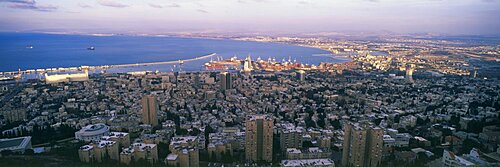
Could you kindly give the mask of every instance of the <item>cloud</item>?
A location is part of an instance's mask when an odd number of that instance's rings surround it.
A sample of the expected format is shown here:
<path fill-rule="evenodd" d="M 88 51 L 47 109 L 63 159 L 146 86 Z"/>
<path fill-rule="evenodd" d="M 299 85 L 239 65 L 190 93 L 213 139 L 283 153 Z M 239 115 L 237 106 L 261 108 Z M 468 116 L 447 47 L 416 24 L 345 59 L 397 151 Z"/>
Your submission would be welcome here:
<path fill-rule="evenodd" d="M 87 4 L 81 3 L 79 3 L 78 6 L 82 8 L 92 8 L 92 6 Z"/>
<path fill-rule="evenodd" d="M 59 8 L 57 6 L 49 5 L 40 5 L 34 0 L 0 0 L 0 3 L 8 3 L 7 7 L 17 9 L 21 9 L 32 10 L 36 11 L 49 12 L 55 11 Z"/>
<path fill-rule="evenodd" d="M 251 2 L 259 2 L 257 3 L 264 2 L 271 2 L 271 0 L 239 0 L 236 2 L 241 3 L 246 3 L 250 1 Z"/>
<path fill-rule="evenodd" d="M 181 7 L 179 4 L 175 3 L 174 3 L 170 5 L 167 5 L 167 7 L 176 8 L 177 7 Z"/>
<path fill-rule="evenodd" d="M 37 2 L 34 0 L 0 0 L 0 2 L 7 2 L 12 3 L 27 4 L 34 4 Z"/>
<path fill-rule="evenodd" d="M 302 0 L 297 3 L 305 5 L 310 3 L 304 0 Z"/>
<path fill-rule="evenodd" d="M 197 12 L 204 13 L 210 13 L 208 11 L 200 9 L 198 9 Z"/>
<path fill-rule="evenodd" d="M 180 7 L 180 5 L 175 3 L 169 4 L 171 5 L 167 5 L 151 4 L 152 3 L 148 4 L 150 7 L 157 8 L 176 8 Z"/>
<path fill-rule="evenodd" d="M 163 6 L 162 5 L 154 4 L 150 4 L 152 3 L 148 4 L 150 7 L 157 8 L 163 8 Z"/>
<path fill-rule="evenodd" d="M 74 11 L 65 11 L 65 13 L 80 13 L 82 12 Z"/>
<path fill-rule="evenodd" d="M 129 6 L 130 5 L 123 4 L 119 2 L 112 0 L 100 0 L 96 1 L 101 5 L 104 6 L 118 8 L 124 8 Z"/>
<path fill-rule="evenodd" d="M 22 9 L 37 10 L 35 11 L 51 12 L 57 10 L 57 7 L 55 6 L 50 5 L 44 6 L 38 5 L 22 4 L 12 4 L 7 6 L 10 8 Z"/>

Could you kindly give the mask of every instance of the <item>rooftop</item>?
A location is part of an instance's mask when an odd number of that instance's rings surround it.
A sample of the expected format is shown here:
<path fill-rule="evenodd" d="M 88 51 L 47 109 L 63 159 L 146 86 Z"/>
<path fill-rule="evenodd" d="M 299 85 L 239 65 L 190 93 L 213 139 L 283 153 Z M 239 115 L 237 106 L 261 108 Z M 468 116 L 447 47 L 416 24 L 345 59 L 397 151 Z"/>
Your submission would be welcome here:
<path fill-rule="evenodd" d="M 93 149 L 93 146 L 89 145 L 83 145 L 85 146 L 81 146 L 80 149 L 80 150 L 84 151 L 88 151 Z"/>
<path fill-rule="evenodd" d="M 178 156 L 177 154 L 170 154 L 165 158 L 169 161 L 173 161 L 177 160 Z"/>
<path fill-rule="evenodd" d="M 308 166 L 321 166 L 334 165 L 334 161 L 330 159 L 299 159 L 297 160 L 282 160 L 281 162 L 282 166 L 287 167 L 291 167 Z"/>
<path fill-rule="evenodd" d="M 99 148 L 102 148 L 108 145 L 112 145 L 116 143 L 115 141 L 108 141 L 102 140 L 98 142 L 97 145 Z"/>
<path fill-rule="evenodd" d="M 5 139 L 7 140 L 2 139 L 0 142 L 0 149 L 5 148 L 13 147 L 18 146 L 23 142 L 24 138 L 15 138 L 13 139 Z"/>
<path fill-rule="evenodd" d="M 267 115 L 252 115 L 248 117 L 249 122 L 250 121 L 260 119 L 264 119 L 268 120 L 272 119 L 271 116 Z"/>
<path fill-rule="evenodd" d="M 134 149 L 134 150 L 141 151 L 145 151 L 143 150 L 148 149 L 156 147 L 156 144 L 151 144 L 139 143 L 136 143 L 132 144 L 132 145 Z"/>
<path fill-rule="evenodd" d="M 12 148 L 16 149 L 20 148 L 31 147 L 31 144 L 29 144 L 31 141 L 31 136 L 23 136 L 25 137 L 21 137 L 6 139 L 0 139 L 0 150 L 8 149 L 12 149 Z"/>
<path fill-rule="evenodd" d="M 92 132 L 101 130 L 105 129 L 109 129 L 109 127 L 104 124 L 100 123 L 99 124 L 89 125 L 86 126 L 82 128 L 79 132 Z"/>
<path fill-rule="evenodd" d="M 196 136 L 187 136 L 183 137 L 173 137 L 171 140 L 170 146 L 171 145 L 176 145 L 184 143 L 195 142 L 197 138 Z"/>

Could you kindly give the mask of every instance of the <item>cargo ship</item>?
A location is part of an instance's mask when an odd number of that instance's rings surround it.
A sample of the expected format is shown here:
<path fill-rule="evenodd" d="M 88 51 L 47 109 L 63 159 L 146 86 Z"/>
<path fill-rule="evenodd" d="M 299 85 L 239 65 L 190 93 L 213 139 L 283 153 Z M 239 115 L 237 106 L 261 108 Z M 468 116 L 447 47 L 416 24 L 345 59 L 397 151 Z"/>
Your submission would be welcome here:
<path fill-rule="evenodd" d="M 208 69 L 225 69 L 225 66 L 220 64 L 209 63 L 205 63 L 204 66 Z"/>
<path fill-rule="evenodd" d="M 236 58 L 238 57 L 231 57 L 233 58 L 222 60 L 221 59 L 223 58 L 217 58 L 220 60 L 213 61 L 215 60 L 210 60 L 209 62 L 204 64 L 204 66 L 208 69 L 235 69 L 239 68 L 240 65 L 241 67 L 242 61 L 238 59 Z"/>

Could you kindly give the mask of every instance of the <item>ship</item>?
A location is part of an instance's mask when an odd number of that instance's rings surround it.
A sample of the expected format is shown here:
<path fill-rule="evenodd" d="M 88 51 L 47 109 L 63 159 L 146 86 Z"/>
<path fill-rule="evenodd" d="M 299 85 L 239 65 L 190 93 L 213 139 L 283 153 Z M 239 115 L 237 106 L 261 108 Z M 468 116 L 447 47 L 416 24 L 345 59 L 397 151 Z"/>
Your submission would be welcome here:
<path fill-rule="evenodd" d="M 95 47 L 92 46 L 92 47 L 87 48 L 87 50 L 95 50 Z"/>
<path fill-rule="evenodd" d="M 33 49 L 34 48 L 33 45 L 27 45 L 26 48 L 29 49 Z"/>
<path fill-rule="evenodd" d="M 241 61 L 234 58 L 229 59 L 216 61 L 211 61 L 207 63 L 204 64 L 204 66 L 208 69 L 236 69 L 241 65 Z"/>
<path fill-rule="evenodd" d="M 225 69 L 225 66 L 220 64 L 204 63 L 206 64 L 204 64 L 207 69 Z"/>

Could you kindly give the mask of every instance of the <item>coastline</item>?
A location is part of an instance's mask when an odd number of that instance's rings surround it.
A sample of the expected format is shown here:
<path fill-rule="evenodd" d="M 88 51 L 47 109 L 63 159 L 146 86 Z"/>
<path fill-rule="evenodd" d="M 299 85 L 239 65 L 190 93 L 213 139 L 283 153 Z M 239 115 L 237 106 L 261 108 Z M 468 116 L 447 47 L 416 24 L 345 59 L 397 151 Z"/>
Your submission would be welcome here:
<path fill-rule="evenodd" d="M 29 34 L 52 35 L 75 36 L 102 37 L 133 37 L 156 38 L 167 38 L 190 39 L 210 40 L 223 41 L 243 42 L 254 43 L 266 43 L 297 47 L 313 49 L 317 49 L 328 53 L 334 55 L 331 51 L 324 49 L 312 46 L 296 45 L 288 43 L 282 42 L 270 42 L 251 40 L 240 40 L 236 38 L 226 37 L 198 37 L 194 36 L 172 35 L 148 35 L 142 34 L 135 35 L 119 34 L 91 34 L 69 33 L 64 33 L 42 32 L 1 32 L 7 34 Z M 151 62 L 131 63 L 118 63 L 116 64 L 112 63 L 105 65 L 87 65 L 83 63 L 77 66 L 58 66 L 46 67 L 27 69 L 22 69 L 24 73 L 29 73 L 51 71 L 75 71 L 82 70 L 82 67 L 90 67 L 96 69 L 108 69 L 108 67 L 115 68 L 112 66 L 120 67 L 121 64 L 126 64 L 130 65 L 136 64 L 148 64 L 152 65 L 158 63 L 158 61 L 149 61 Z M 19 73 L 19 71 L 0 71 L 0 74 L 9 74 L 11 75 Z M 176 64 L 173 62 L 179 61 L 188 60 L 189 58 L 185 59 L 173 60 L 167 64 Z M 347 60 L 343 57 L 337 60 L 341 60 L 343 62 L 352 61 L 352 59 Z M 335 57 L 331 57 L 329 58 L 336 59 Z M 335 64 L 336 62 L 331 61 Z M 142 65 L 135 65 L 140 66 Z"/>
<path fill-rule="evenodd" d="M 159 35 L 147 34 L 125 34 L 103 33 L 92 34 L 84 33 L 80 33 L 58 32 L 0 32 L 3 33 L 12 33 L 27 34 L 31 33 L 36 34 L 59 35 L 66 35 L 70 36 L 75 35 L 81 36 L 102 37 L 147 37 L 164 38 L 168 38 L 191 39 L 199 39 L 210 40 L 229 41 L 252 42 L 262 43 L 281 44 L 292 46 L 302 47 L 306 48 L 317 49 L 328 52 L 332 54 L 333 54 L 332 51 L 318 47 L 306 45 L 297 45 L 289 43 L 283 42 L 266 41 L 248 40 L 242 40 L 237 38 L 229 37 L 220 37 L 198 36 L 186 36 L 178 34 Z"/>

